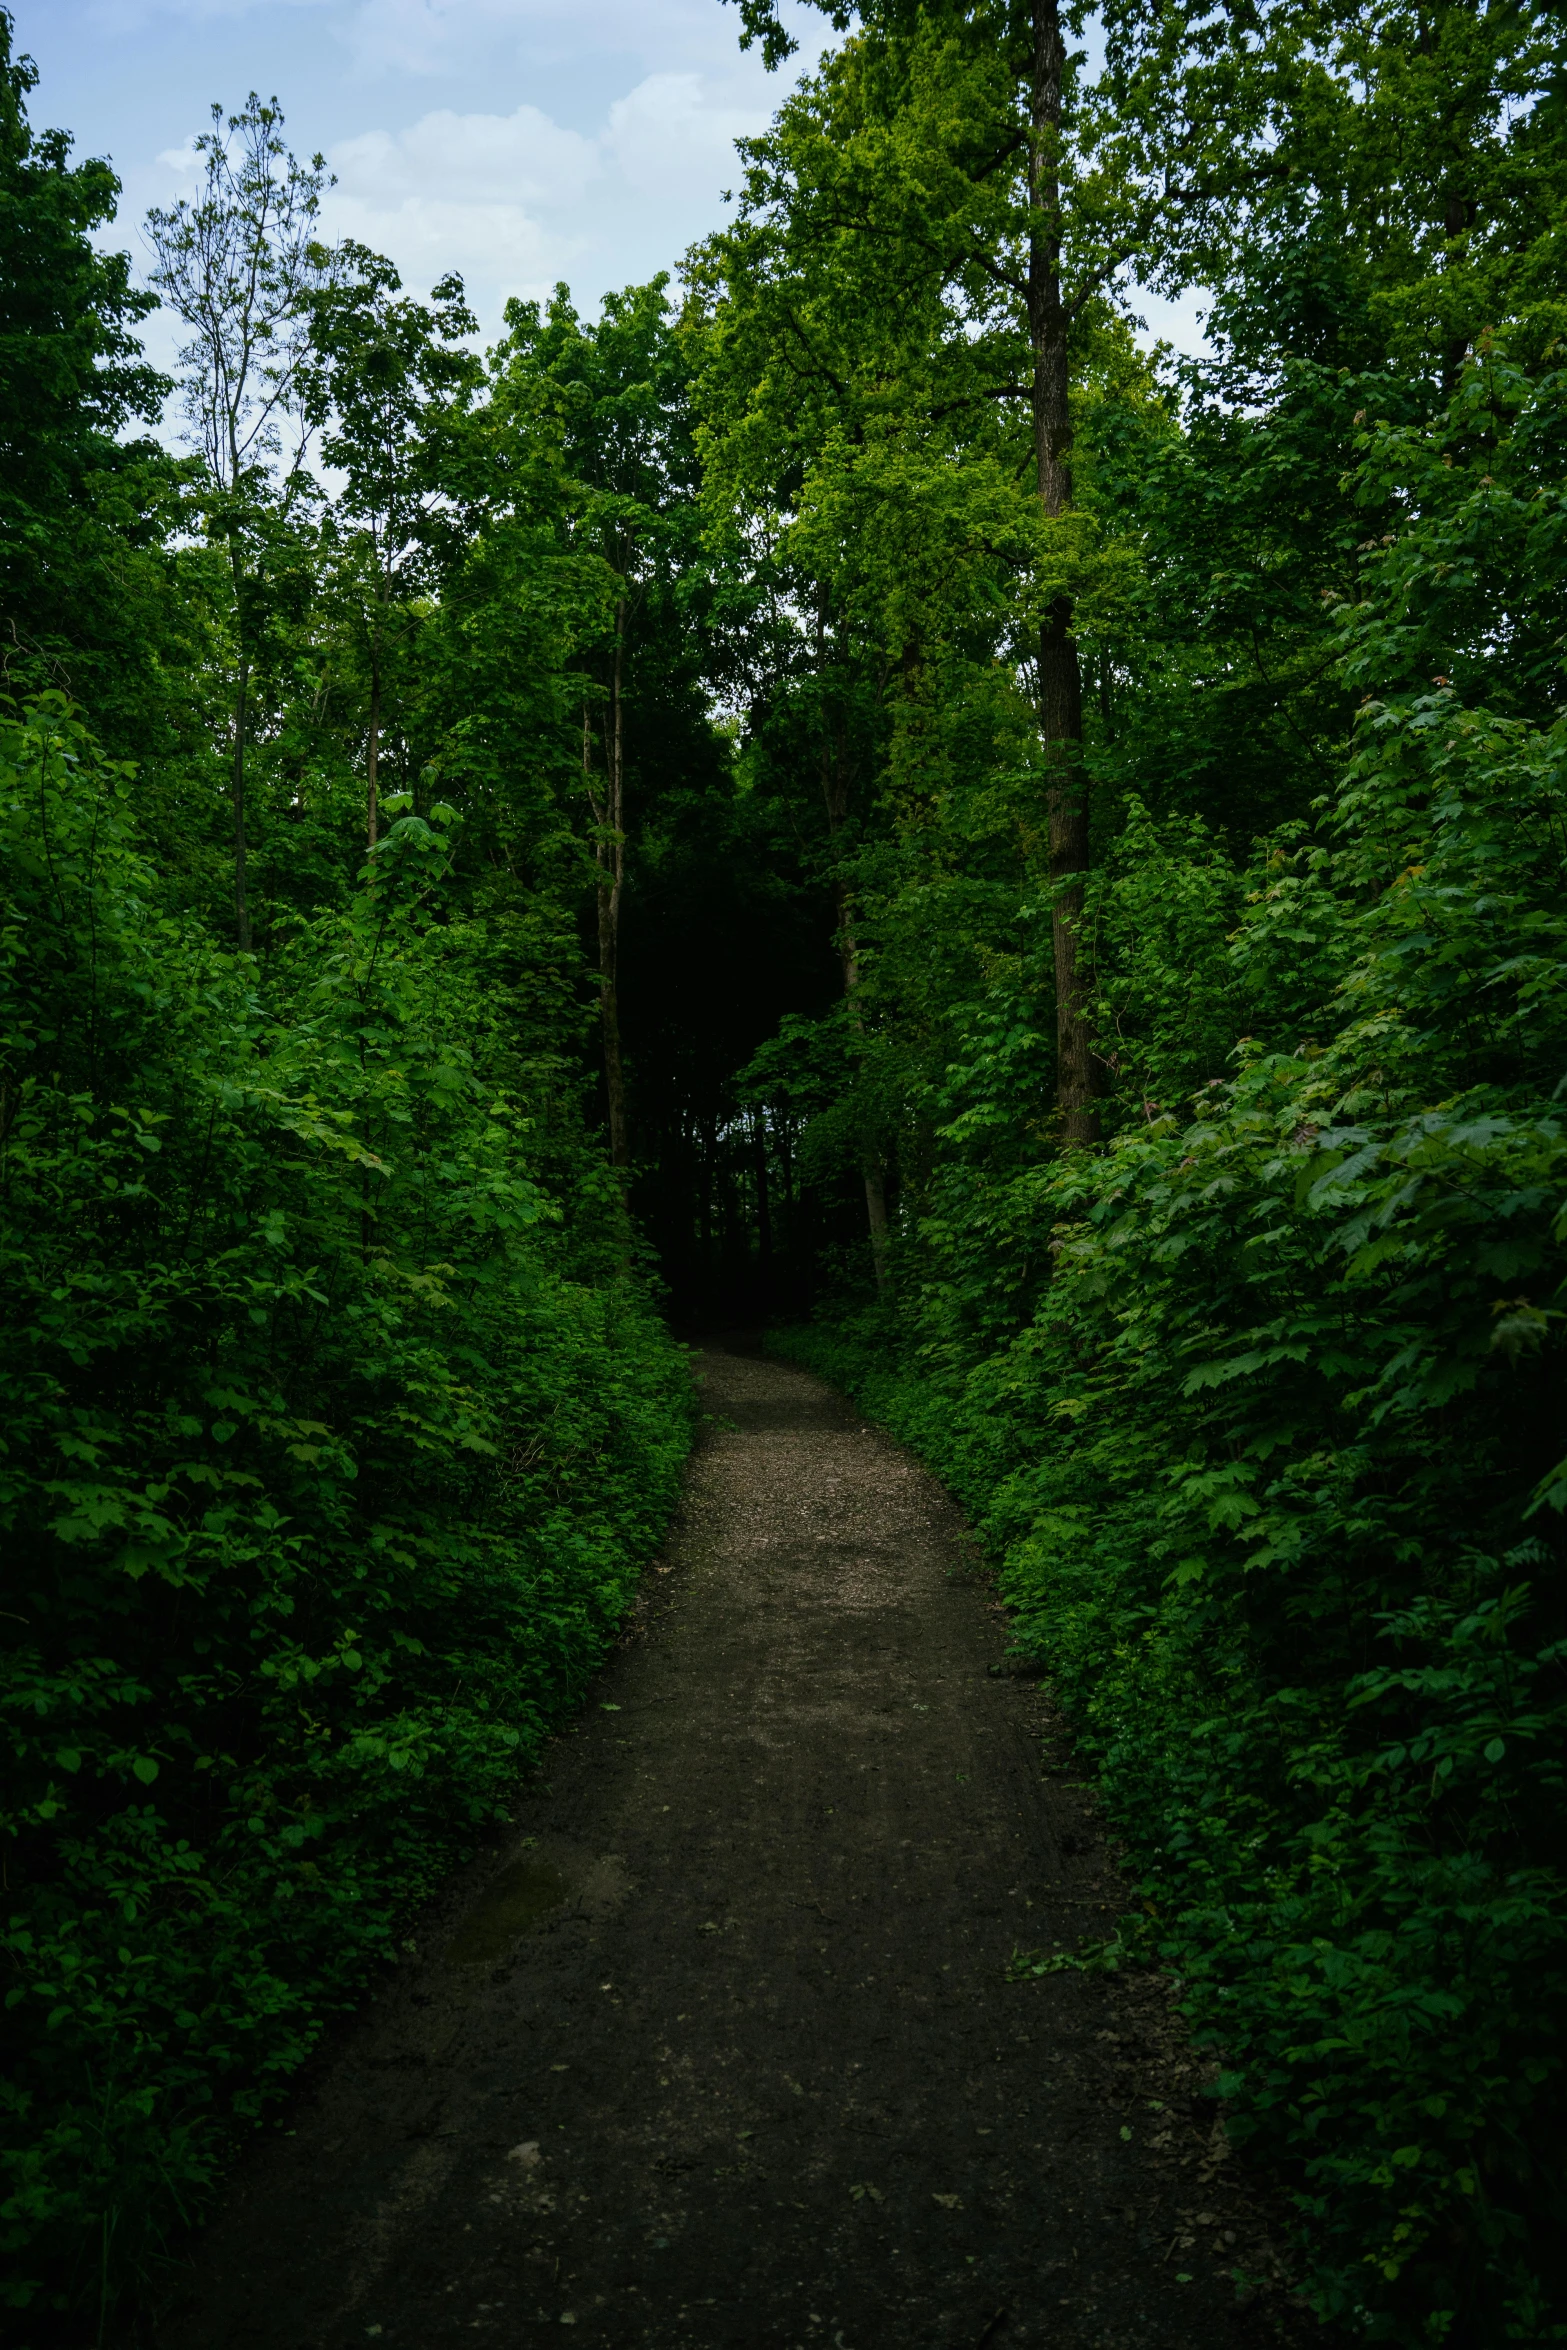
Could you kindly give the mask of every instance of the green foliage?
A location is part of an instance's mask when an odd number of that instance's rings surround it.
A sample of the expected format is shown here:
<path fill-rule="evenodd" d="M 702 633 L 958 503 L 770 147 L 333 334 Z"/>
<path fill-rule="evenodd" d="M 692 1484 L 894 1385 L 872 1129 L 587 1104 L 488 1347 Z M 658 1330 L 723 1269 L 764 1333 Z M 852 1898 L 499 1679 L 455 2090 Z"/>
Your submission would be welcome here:
<path fill-rule="evenodd" d="M 7 1896 L 3 2227 L 13 2305 L 108 2293 L 208 2185 L 236 2127 L 262 2112 L 467 1838 L 504 1814 L 519 1772 L 584 1687 L 670 1508 L 691 1419 L 684 1365 L 627 1269 L 628 1232 L 617 1189 L 578 1129 L 574 1090 L 546 1016 L 517 1033 L 527 938 L 476 927 L 452 900 L 452 811 L 399 815 L 345 906 L 287 926 L 264 975 L 168 906 L 137 842 L 130 774 L 104 760 L 63 702 L 6 721 L 0 752 L 0 867 L 6 875 L 0 1001 L 0 1285 L 6 1329 L 0 1507 L 8 1564 L 4 1641 Z"/>
<path fill-rule="evenodd" d="M 177 469 L 163 449 L 128 428 L 156 419 L 170 383 L 146 364 L 135 331 L 156 300 L 131 284 L 129 256 L 98 250 L 95 233 L 114 216 L 119 181 L 104 160 L 71 161 L 68 135 L 30 127 L 25 102 L 38 77 L 30 59 L 14 56 L 12 15 L 0 8 L 0 624 L 5 638 L 4 669 L 11 691 L 69 678 L 74 690 L 93 694 L 118 742 L 139 748 L 169 732 L 154 681 L 158 665 L 178 664 L 186 650 L 161 548 L 180 511 Z"/>
<path fill-rule="evenodd" d="M 1296 2192 L 1317 2304 L 1375 2339 L 1493 2343 L 1558 2338 L 1564 2211 L 1547 2129 L 1563 2051 L 1561 1465 L 1563 451 L 1560 35 L 1540 8 L 1108 7 L 1091 58 L 1053 0 L 827 1 L 843 41 L 743 149 L 741 202 L 671 295 L 662 276 L 581 317 L 563 286 L 479 360 L 458 279 L 416 301 L 381 256 L 316 241 L 325 165 L 289 157 L 276 100 L 213 116 L 198 199 L 150 218 L 158 287 L 183 321 L 187 464 L 126 436 L 163 396 L 133 340 L 149 301 L 96 245 L 116 184 L 25 120 L 32 75 L 0 10 L 0 579 L 13 687 L 69 686 L 104 748 L 58 694 L 3 722 L 0 1094 L 7 1774 L 5 2228 L 33 2312 L 113 2292 L 215 2168 L 579 1691 L 670 1502 L 690 1398 L 635 1270 L 650 1243 L 684 1311 L 840 1308 L 806 1343 L 952 1479 L 1001 1561 L 1021 1640 L 1047 1654 L 1143 1868 L 1147 1899 L 1097 1964 L 1162 1953 L 1224 2057 L 1230 2117 Z M 1129 283 L 1209 287 L 1213 357 L 1179 366 L 1135 342 Z M 593 1136 L 595 1008 L 624 1087 L 613 1177 Z M 740 29 L 776 64 L 792 44 L 771 0 L 741 0 Z"/>
<path fill-rule="evenodd" d="M 1514 320 L 1536 364 L 1548 352 L 1564 321 L 1561 238 L 1563 174 L 1560 31 L 1546 9 L 1483 7 L 1452 0 L 1416 10 L 1401 0 L 1379 0 L 1353 11 L 1277 0 L 1254 27 L 1254 52 L 1268 64 L 1267 105 L 1274 168 L 1254 177 L 1245 198 L 1219 221 L 1211 282 L 1222 286 L 1216 316 L 1237 352 L 1267 365 L 1281 344 L 1297 356 L 1358 370 L 1370 355 L 1455 391 L 1465 355 L 1488 329 Z M 1136 9 L 1116 5 L 1108 29 L 1111 52 L 1147 43 Z"/>
<path fill-rule="evenodd" d="M 448 277 L 435 288 L 436 312 L 401 295 L 399 274 L 384 259 L 349 241 L 333 254 L 329 283 L 311 296 L 310 352 L 302 371 L 306 411 L 322 432 L 322 456 L 344 476 L 339 496 L 323 522 L 324 597 L 368 681 L 367 834 L 377 836 L 381 739 L 386 722 L 406 717 L 404 702 L 418 682 L 417 642 L 436 590 L 462 544 L 462 519 L 450 502 L 451 443 L 466 420 L 466 398 L 481 377 L 481 363 L 458 339 L 477 330 L 458 278 Z"/>
<path fill-rule="evenodd" d="M 1456 667 L 1469 631 L 1497 628 L 1476 584 L 1506 573 L 1524 650 L 1544 625 L 1521 567 L 1487 552 L 1514 544 L 1516 500 L 1493 494 L 1560 425 L 1564 388 L 1475 368 L 1445 422 L 1402 446 L 1402 466 L 1465 443 L 1469 476 L 1419 505 L 1342 625 L 1346 672 L 1400 680 L 1361 706 L 1353 751 L 1313 833 L 1289 829 L 1237 875 L 1199 826 L 1134 815 L 1096 889 L 1103 1022 L 1126 1033 L 1117 1138 L 1103 1155 L 1006 1149 L 1028 1052 L 1026 998 L 1010 973 L 971 1014 L 971 1047 L 951 1071 L 929 1216 L 906 1248 L 903 1314 L 792 1342 L 921 1447 L 966 1503 L 998 1560 L 1018 1643 L 1047 1657 L 1139 1862 L 1144 1908 L 1120 1937 L 1181 1974 L 1189 2011 L 1222 2054 L 1230 2133 L 1281 2165 L 1297 2200 L 1317 2307 L 1369 2339 L 1490 2343 L 1560 2340 L 1566 2214 L 1555 2147 L 1567 2037 L 1567 1902 L 1558 1835 L 1567 1746 L 1559 1391 L 1567 1262 L 1567 1129 L 1562 1118 L 1567 748 L 1559 720 L 1518 716 L 1505 662 L 1499 712 L 1407 675 L 1442 632 Z M 1383 495 L 1385 436 L 1367 433 L 1361 485 Z M 1554 492 L 1540 489 L 1522 526 L 1549 535 Z"/>

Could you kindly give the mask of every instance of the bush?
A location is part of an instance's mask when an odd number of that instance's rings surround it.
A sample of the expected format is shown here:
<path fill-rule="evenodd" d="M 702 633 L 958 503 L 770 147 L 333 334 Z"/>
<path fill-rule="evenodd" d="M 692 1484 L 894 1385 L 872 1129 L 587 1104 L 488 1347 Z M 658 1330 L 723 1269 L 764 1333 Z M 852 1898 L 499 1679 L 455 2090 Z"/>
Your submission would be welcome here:
<path fill-rule="evenodd" d="M 520 1772 L 583 1689 L 667 1520 L 691 1426 L 690 1380 L 634 1272 L 619 1191 L 582 1136 L 547 1033 L 508 1033 L 521 990 L 496 987 L 496 931 L 467 924 L 448 896 L 450 814 L 395 822 L 345 912 L 297 923 L 265 972 L 169 911 L 137 844 L 132 775 L 107 763 L 57 697 L 0 726 L 0 869 L 6 875 L 0 989 L 0 1281 L 5 1329 L 0 1505 L 8 1564 L 0 1678 L 7 1736 L 3 2225 L 11 2305 L 42 2311 L 110 2297 L 211 2183 L 236 2128 L 262 2112 L 467 1840 L 505 1814 Z"/>
<path fill-rule="evenodd" d="M 1234 999 L 1252 1025 L 1231 1069 L 1173 1115 L 1161 1071 L 1195 1076 L 1192 1039 L 1162 1012 L 1223 942 L 1201 915 L 1231 920 L 1208 848 L 1136 820 L 1137 870 L 1100 887 L 1110 1001 L 1145 1008 L 1120 1129 L 1108 1150 L 1000 1165 L 991 1138 L 1019 1108 L 1004 1057 L 976 1051 L 955 1068 L 931 1218 L 903 1240 L 901 1321 L 874 1314 L 782 1343 L 848 1386 L 948 1479 L 998 1559 L 1019 1645 L 1047 1657 L 1137 1860 L 1143 1904 L 1118 1941 L 1177 1970 L 1199 2031 L 1222 2051 L 1229 2130 L 1284 2169 L 1300 2212 L 1316 2308 L 1370 2340 L 1488 2344 L 1562 2341 L 1567 2215 L 1558 2148 L 1567 2030 L 1567 1893 L 1560 1862 L 1567 1705 L 1560 1414 L 1567 1147 L 1560 1097 L 1567 1056 L 1567 740 L 1559 725 L 1487 712 L 1442 683 L 1366 697 L 1353 758 L 1317 830 L 1264 843 L 1228 950 Z M 1460 571 L 1450 551 L 1500 499 L 1489 470 L 1481 493 L 1455 480 L 1452 514 L 1433 510 L 1389 559 L 1389 597 L 1349 616 L 1345 662 L 1388 674 L 1397 631 Z M 1026 1025 L 1030 1007 L 1011 979 L 973 1017 L 978 1038 Z M 1560 385 L 1523 412 L 1537 447 Z"/>

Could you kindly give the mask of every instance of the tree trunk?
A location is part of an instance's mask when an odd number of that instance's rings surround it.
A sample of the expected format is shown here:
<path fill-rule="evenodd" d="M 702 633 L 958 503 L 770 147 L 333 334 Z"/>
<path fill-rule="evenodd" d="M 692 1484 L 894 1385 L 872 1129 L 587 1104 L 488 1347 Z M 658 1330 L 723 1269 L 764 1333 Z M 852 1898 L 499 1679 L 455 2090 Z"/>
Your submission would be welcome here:
<path fill-rule="evenodd" d="M 1468 337 L 1461 334 L 1449 338 L 1444 347 L 1442 382 L 1444 396 L 1450 400 L 1455 398 L 1460 387 L 1470 347 Z M 1465 238 L 1472 225 L 1475 208 L 1458 192 L 1449 192 L 1444 205 L 1444 228 L 1448 239 L 1454 243 Z"/>
<path fill-rule="evenodd" d="M 884 1301 L 890 1296 L 890 1271 L 888 1259 L 888 1224 L 883 1171 L 868 1146 L 862 1156 L 869 1233 L 877 1292 Z M 847 763 L 840 744 L 838 757 L 834 758 L 824 707 L 822 714 L 821 778 L 830 840 L 834 850 L 847 814 L 848 796 Z M 845 884 L 835 878 L 833 885 L 844 993 L 856 1034 L 863 1038 L 864 1028 L 858 1000 L 858 961 Z M 827 591 L 824 583 L 819 591 L 817 614 L 817 660 L 819 680 L 825 673 L 825 630 Z"/>
<path fill-rule="evenodd" d="M 247 895 L 245 818 L 245 738 L 248 698 L 249 660 L 242 651 L 239 663 L 234 715 L 234 740 L 231 787 L 234 828 L 234 895 L 238 947 L 242 953 L 251 951 L 251 933 Z"/>
<path fill-rule="evenodd" d="M 623 724 L 623 666 L 626 605 L 623 600 L 616 607 L 616 634 L 611 693 L 610 721 L 606 736 L 606 798 L 599 816 L 600 839 L 595 843 L 600 980 L 600 1003 L 611 1162 L 619 1170 L 630 1164 L 618 1003 L 618 944 L 624 873 Z M 584 713 L 584 770 L 590 774 L 591 731 Z"/>
<path fill-rule="evenodd" d="M 703 1120 L 698 1127 L 701 1157 L 701 1182 L 699 1196 L 699 1235 L 701 1251 L 701 1271 L 704 1302 L 709 1302 L 716 1297 L 717 1284 L 714 1278 L 713 1250 L 714 1232 L 714 1162 L 716 1147 L 716 1127 L 711 1120 Z"/>
<path fill-rule="evenodd" d="M 367 753 L 367 845 L 370 852 L 376 848 L 378 836 L 378 760 L 380 725 L 381 681 L 378 653 L 372 657 L 372 668 Z"/>
<path fill-rule="evenodd" d="M 1053 892 L 1053 945 L 1057 1005 L 1058 1095 L 1061 1140 L 1070 1145 L 1098 1140 L 1098 1073 L 1086 1009 L 1092 982 L 1079 935 L 1089 857 L 1088 787 L 1082 755 L 1082 689 L 1070 599 L 1060 597 L 1045 618 L 1039 637 L 1039 719 L 1046 760 L 1049 869 Z M 1068 326 L 1060 289 L 1060 192 L 1058 159 L 1065 57 L 1057 0 L 1033 0 L 1030 172 L 1029 332 L 1033 356 L 1032 407 L 1039 495 L 1045 514 L 1055 519 L 1069 510 L 1072 499 Z"/>
<path fill-rule="evenodd" d="M 764 1310 L 771 1305 L 773 1243 L 769 1178 L 767 1163 L 767 1130 L 763 1112 L 759 1108 L 752 1111 L 752 1136 L 757 1197 L 760 1287 Z"/>
<path fill-rule="evenodd" d="M 884 1178 L 880 1166 L 868 1157 L 864 1177 L 865 1192 L 876 1285 L 879 1299 L 885 1304 L 891 1295 L 891 1281 L 888 1257 L 888 1221 Z"/>
<path fill-rule="evenodd" d="M 888 1247 L 888 1225 L 884 1173 L 876 1153 L 866 1143 L 862 1153 L 862 1167 L 875 1281 L 879 1298 L 885 1303 L 892 1293 Z M 856 1036 L 863 1040 L 864 1028 L 858 994 L 859 980 L 857 948 L 845 885 L 835 880 L 834 891 L 838 915 L 838 939 L 845 997 Z"/>
<path fill-rule="evenodd" d="M 624 1095 L 624 1080 L 618 1011 L 618 887 L 600 880 L 597 890 L 600 961 L 600 1003 L 611 1163 L 620 1170 L 629 1164 Z"/>
<path fill-rule="evenodd" d="M 778 1118 L 776 1130 L 783 1186 L 782 1245 L 784 1264 L 784 1301 L 792 1312 L 801 1302 L 799 1267 L 801 1220 L 797 1205 L 793 1176 L 792 1143 L 789 1118 L 786 1112 Z"/>
<path fill-rule="evenodd" d="M 1473 227 L 1478 210 L 1455 182 L 1455 175 L 1470 176 L 1463 168 L 1470 160 L 1466 141 L 1456 157 L 1449 151 L 1448 179 L 1442 206 L 1442 227 L 1450 246 L 1462 239 L 1467 243 L 1467 232 Z M 1470 347 L 1469 338 L 1461 333 L 1443 340 L 1441 377 L 1443 397 L 1449 401 L 1457 396 Z M 1413 44 L 1417 54 L 1433 61 L 1439 60 L 1441 40 L 1439 17 L 1422 18 Z"/>

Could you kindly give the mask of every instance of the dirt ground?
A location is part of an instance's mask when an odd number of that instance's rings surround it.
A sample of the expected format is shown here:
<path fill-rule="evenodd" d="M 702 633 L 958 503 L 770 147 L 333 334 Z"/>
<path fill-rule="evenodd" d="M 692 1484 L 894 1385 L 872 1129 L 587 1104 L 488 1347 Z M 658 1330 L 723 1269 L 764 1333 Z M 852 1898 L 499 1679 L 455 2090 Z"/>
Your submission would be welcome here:
<path fill-rule="evenodd" d="M 421 1923 L 415 1956 L 341 2040 L 242 2171 L 160 2328 L 161 2350 L 340 2350 L 347 2345 L 525 2344 L 566 2326 L 573 2344 L 684 2350 L 1246 2350 L 1319 2338 L 1279 2283 L 1264 2212 L 1235 2178 L 1165 1984 L 1150 1977 L 1007 1979 L 1010 1955 L 1102 1931 L 1119 1905 L 1114 1866 L 1037 1685 L 996 1674 L 1005 1631 L 955 1507 L 913 1459 L 818 1381 L 735 1345 L 702 1357 L 712 1427 L 694 1460 L 684 1517 L 580 1723 L 553 1746 L 508 1835 Z"/>

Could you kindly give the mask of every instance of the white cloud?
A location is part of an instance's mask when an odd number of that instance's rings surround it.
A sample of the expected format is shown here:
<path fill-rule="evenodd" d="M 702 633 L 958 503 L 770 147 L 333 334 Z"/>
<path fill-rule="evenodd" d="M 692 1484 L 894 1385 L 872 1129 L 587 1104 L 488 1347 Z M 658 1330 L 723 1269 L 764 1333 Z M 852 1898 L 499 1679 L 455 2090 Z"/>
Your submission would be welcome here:
<path fill-rule="evenodd" d="M 438 195 L 454 204 L 579 204 L 589 183 L 603 168 L 597 142 L 559 125 L 526 103 L 509 116 L 439 110 L 428 114 L 398 136 L 378 129 L 333 146 L 329 161 L 343 188 L 367 202 L 406 202 L 410 196 Z"/>
<path fill-rule="evenodd" d="M 494 328 L 500 303 L 510 294 L 538 295 L 560 275 L 569 275 L 583 241 L 556 236 L 518 206 L 450 203 L 430 197 L 409 197 L 394 209 L 375 208 L 347 198 L 331 206 L 330 230 L 336 235 L 352 237 L 394 259 L 409 286 L 419 292 L 453 269 L 463 277 L 483 314 L 486 327 Z"/>
<path fill-rule="evenodd" d="M 212 24 L 235 23 L 253 15 L 262 7 L 275 5 L 304 9 L 333 8 L 338 0 L 92 0 L 85 13 L 94 26 L 110 35 L 139 34 L 166 18 L 200 27 Z"/>
<path fill-rule="evenodd" d="M 592 0 L 590 34 L 581 0 L 360 0 L 341 26 L 341 34 L 362 70 L 425 76 L 461 73 L 484 56 L 529 54 L 536 59 L 581 54 L 585 48 L 625 56 L 678 56 L 682 62 L 704 62 L 733 56 L 737 40 L 737 20 L 712 0 Z"/>
<path fill-rule="evenodd" d="M 757 132 L 766 122 L 766 112 L 754 106 L 715 103 L 706 99 L 703 78 L 695 73 L 665 73 L 649 75 L 630 95 L 613 103 L 602 142 L 628 185 L 639 193 L 662 199 L 677 191 L 707 194 L 733 183 L 739 174 L 733 146 L 736 138 Z"/>
<path fill-rule="evenodd" d="M 400 133 L 377 129 L 337 143 L 327 157 L 339 183 L 326 200 L 323 224 L 330 236 L 350 235 L 390 255 L 412 287 L 422 287 L 450 268 L 462 271 L 486 326 L 495 326 L 507 295 L 538 296 L 560 278 L 589 278 L 584 294 L 676 264 L 685 245 L 721 218 L 720 192 L 738 178 L 733 139 L 763 126 L 767 111 L 695 73 L 654 73 L 611 104 L 601 128 L 591 136 L 564 127 L 530 104 L 504 115 L 433 110 Z M 178 168 L 182 150 L 164 158 Z"/>
<path fill-rule="evenodd" d="M 510 30 L 522 12 L 505 0 L 472 0 L 464 7 L 437 0 L 363 0 L 344 28 L 344 36 L 361 66 L 423 76 L 450 70 L 474 43 L 497 30 Z"/>
<path fill-rule="evenodd" d="M 724 220 L 723 193 L 741 179 L 734 139 L 763 128 L 796 74 L 767 75 L 756 53 L 738 51 L 738 10 L 714 0 L 40 0 L 40 4 L 115 10 L 162 22 L 164 32 L 135 38 L 139 58 L 179 38 L 187 51 L 212 56 L 214 87 L 278 87 L 290 111 L 289 137 L 302 155 L 321 145 L 339 182 L 326 198 L 322 228 L 387 252 L 416 293 L 451 268 L 461 271 L 487 332 L 496 330 L 507 295 L 538 296 L 564 277 L 588 306 L 605 290 L 677 267 L 685 248 Z M 140 167 L 133 201 L 167 203 L 172 189 L 190 190 L 195 159 L 190 138 Z M 802 0 L 781 0 L 802 33 L 802 67 L 830 35 L 825 18 Z M 183 71 L 176 113 L 156 116 L 164 142 L 203 113 Z"/>

